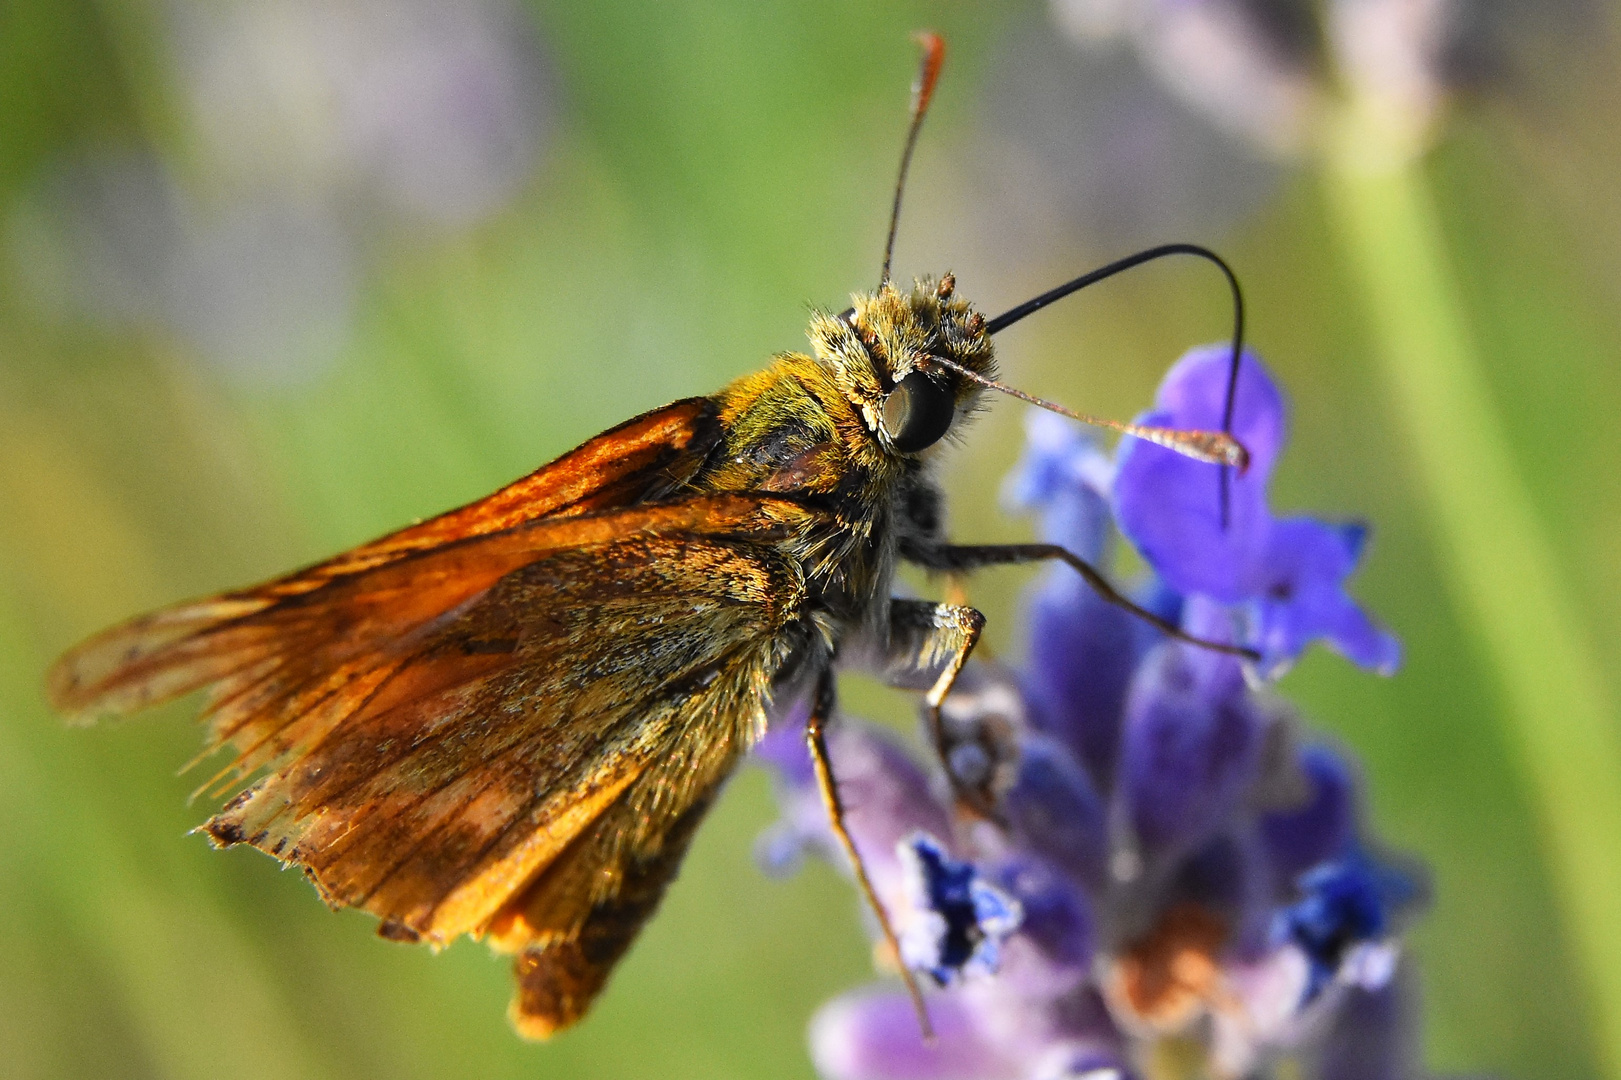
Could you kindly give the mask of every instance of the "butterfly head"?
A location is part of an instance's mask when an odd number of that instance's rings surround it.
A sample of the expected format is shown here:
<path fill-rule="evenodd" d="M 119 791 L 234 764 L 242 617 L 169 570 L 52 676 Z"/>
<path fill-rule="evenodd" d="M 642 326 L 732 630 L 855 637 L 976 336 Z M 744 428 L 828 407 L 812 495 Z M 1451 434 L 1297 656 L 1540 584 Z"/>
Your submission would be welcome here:
<path fill-rule="evenodd" d="M 817 359 L 829 369 L 880 445 L 894 454 L 917 454 L 942 440 L 972 409 L 982 389 L 949 367 L 960 368 L 986 378 L 994 377 L 994 353 L 984 317 L 955 295 L 955 281 L 949 273 L 938 280 L 921 278 L 910 291 L 903 292 L 887 281 L 877 292 L 853 294 L 852 307 L 837 315 L 816 314 L 808 332 Z"/>

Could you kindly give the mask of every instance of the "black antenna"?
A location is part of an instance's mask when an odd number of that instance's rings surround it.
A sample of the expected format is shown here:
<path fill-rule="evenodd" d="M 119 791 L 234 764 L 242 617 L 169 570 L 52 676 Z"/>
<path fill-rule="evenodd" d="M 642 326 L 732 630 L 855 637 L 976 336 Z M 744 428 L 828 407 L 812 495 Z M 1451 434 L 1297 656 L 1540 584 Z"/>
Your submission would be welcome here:
<path fill-rule="evenodd" d="M 921 32 L 915 36 L 923 49 L 923 56 L 917 79 L 913 84 L 909 126 L 895 189 L 891 215 L 884 252 L 879 289 L 889 282 L 891 263 L 906 180 L 916 143 L 933 94 L 945 54 L 945 42 L 937 33 Z"/>
<path fill-rule="evenodd" d="M 1174 243 L 1153 247 L 1122 258 L 1065 283 L 1015 307 L 992 319 L 986 325 L 986 333 L 995 334 L 1039 310 L 1082 289 L 1140 265 L 1162 258 L 1177 255 L 1189 255 L 1209 261 L 1219 268 L 1227 281 L 1231 292 L 1234 315 L 1231 356 L 1223 410 L 1222 433 L 1230 438 L 1245 330 L 1245 309 L 1241 287 L 1233 270 L 1219 255 L 1204 246 L 1188 243 Z M 1227 527 L 1229 514 L 1229 465 L 1224 463 L 1221 467 L 1219 482 L 1220 513 L 1223 530 Z"/>

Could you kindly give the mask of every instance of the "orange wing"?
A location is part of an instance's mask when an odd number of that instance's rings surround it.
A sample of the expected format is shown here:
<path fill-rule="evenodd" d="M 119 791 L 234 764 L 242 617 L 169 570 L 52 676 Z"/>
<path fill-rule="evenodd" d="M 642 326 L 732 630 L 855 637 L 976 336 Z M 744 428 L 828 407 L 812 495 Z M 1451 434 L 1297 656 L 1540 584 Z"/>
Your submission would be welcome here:
<path fill-rule="evenodd" d="M 291 705 L 279 693 L 265 709 L 256 682 L 216 689 L 210 711 L 264 727 L 273 747 L 242 750 L 243 761 L 277 754 L 269 776 L 234 799 L 204 827 L 221 843 L 246 842 L 306 868 L 332 905 L 362 907 L 386 919 L 388 935 L 446 942 L 462 933 L 479 932 L 500 906 L 637 785 L 652 763 L 683 762 L 665 795 L 675 799 L 713 743 L 725 743 L 727 760 L 746 746 L 777 663 L 783 627 L 797 615 L 801 587 L 790 563 L 712 538 L 757 537 L 780 528 L 779 508 L 753 499 L 701 497 L 659 507 L 630 509 L 522 531 L 546 534 L 548 545 L 455 616 L 390 648 L 353 659 L 341 690 L 331 692 L 332 672 L 313 670 Z M 496 547 L 506 536 L 477 542 L 477 548 Z M 660 829 L 655 817 L 636 827 Z"/>
<path fill-rule="evenodd" d="M 469 932 L 520 955 L 519 1030 L 536 1037 L 577 1019 L 664 890 L 703 808 L 762 723 L 761 704 L 793 644 L 804 583 L 778 545 L 817 524 L 816 515 L 791 502 L 748 495 L 696 496 L 652 502 L 693 472 L 706 452 L 703 403 L 679 403 L 610 432 L 488 499 L 263 586 L 161 612 L 98 636 L 60 660 L 50 676 L 53 699 L 71 712 L 124 711 L 206 686 L 212 746 L 234 746 L 233 776 L 269 770 L 204 826 L 218 844 L 250 843 L 306 871 L 330 903 L 376 913 L 387 937 L 442 943 Z"/>

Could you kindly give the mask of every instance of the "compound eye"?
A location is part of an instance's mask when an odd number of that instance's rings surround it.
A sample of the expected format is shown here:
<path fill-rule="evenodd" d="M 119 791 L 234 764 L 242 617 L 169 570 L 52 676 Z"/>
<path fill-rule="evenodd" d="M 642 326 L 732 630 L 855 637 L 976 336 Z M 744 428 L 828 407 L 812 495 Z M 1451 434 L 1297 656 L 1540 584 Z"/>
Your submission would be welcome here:
<path fill-rule="evenodd" d="M 955 394 L 951 389 L 920 371 L 913 371 L 903 378 L 883 401 L 883 423 L 893 448 L 903 453 L 918 452 L 936 443 L 949 428 L 955 413 Z"/>

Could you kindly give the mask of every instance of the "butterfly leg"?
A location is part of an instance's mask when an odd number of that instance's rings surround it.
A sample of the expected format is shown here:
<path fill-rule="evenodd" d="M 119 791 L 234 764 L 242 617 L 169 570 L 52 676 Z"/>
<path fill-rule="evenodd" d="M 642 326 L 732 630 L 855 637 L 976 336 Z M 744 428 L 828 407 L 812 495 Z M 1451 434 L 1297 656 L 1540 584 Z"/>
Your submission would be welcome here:
<path fill-rule="evenodd" d="M 980 817 L 995 819 L 995 809 L 984 796 L 960 788 L 949 766 L 950 740 L 943 721 L 942 708 L 981 635 L 986 620 L 978 610 L 968 606 L 907 599 L 893 599 L 890 610 L 888 654 L 884 666 L 885 680 L 895 685 L 925 688 L 926 723 L 937 754 L 952 780 L 960 805 Z"/>
<path fill-rule="evenodd" d="M 943 571 L 963 571 L 987 566 L 1018 564 L 1058 559 L 1078 572 L 1103 600 L 1126 611 L 1147 622 L 1175 640 L 1253 661 L 1259 661 L 1259 654 L 1252 649 L 1190 635 L 1171 622 L 1133 602 L 1118 591 L 1097 568 L 1060 545 L 1042 543 L 975 545 L 938 545 L 907 553 L 908 559 L 929 569 Z"/>
<path fill-rule="evenodd" d="M 876 916 L 884 941 L 894 957 L 909 995 L 913 1002 L 925 1040 L 932 1040 L 933 1033 L 921 990 L 914 974 L 904 963 L 898 938 L 866 870 L 862 859 L 846 826 L 843 806 L 832 772 L 824 726 L 832 714 L 836 700 L 835 677 L 830 667 L 819 676 L 805 730 L 818 786 L 829 815 L 831 828 L 850 861 L 858 887 Z"/>

